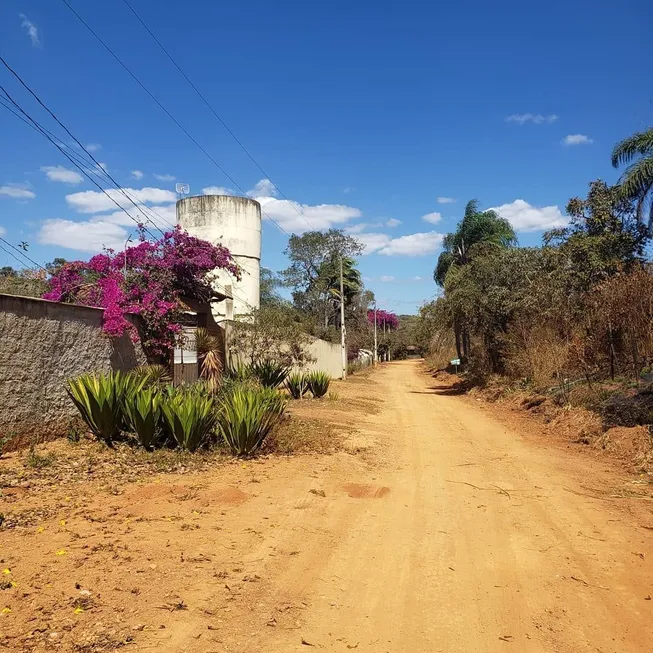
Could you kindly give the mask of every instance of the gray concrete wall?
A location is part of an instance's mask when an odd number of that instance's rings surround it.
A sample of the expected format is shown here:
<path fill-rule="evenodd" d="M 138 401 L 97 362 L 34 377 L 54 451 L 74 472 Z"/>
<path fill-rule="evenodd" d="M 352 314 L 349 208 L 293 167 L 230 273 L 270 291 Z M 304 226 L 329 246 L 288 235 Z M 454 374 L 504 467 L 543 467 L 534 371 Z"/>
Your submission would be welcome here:
<path fill-rule="evenodd" d="M 103 333 L 101 327 L 103 313 L 101 309 L 0 294 L 0 437 L 11 436 L 14 445 L 66 435 L 70 421 L 77 413 L 65 390 L 65 379 L 85 372 L 96 371 L 129 370 L 147 361 L 140 346 L 131 342 L 127 335 L 113 340 Z"/>

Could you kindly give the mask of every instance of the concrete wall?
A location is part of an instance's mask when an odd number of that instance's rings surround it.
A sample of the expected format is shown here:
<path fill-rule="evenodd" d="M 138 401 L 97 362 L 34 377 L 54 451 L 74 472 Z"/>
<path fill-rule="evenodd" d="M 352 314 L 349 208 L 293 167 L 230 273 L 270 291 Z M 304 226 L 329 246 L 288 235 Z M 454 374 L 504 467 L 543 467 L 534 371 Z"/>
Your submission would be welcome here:
<path fill-rule="evenodd" d="M 29 443 L 36 439 L 48 439 L 65 435 L 70 419 L 78 414 L 66 393 L 64 383 L 66 378 L 90 371 L 129 370 L 147 361 L 140 345 L 134 345 L 127 336 L 117 339 L 109 339 L 101 330 L 103 311 L 99 309 L 9 295 L 0 295 L 0 437 L 9 436 L 21 443 Z"/>
<path fill-rule="evenodd" d="M 215 244 L 221 244 L 229 249 L 235 260 L 242 269 L 242 278 L 238 281 L 223 271 L 218 271 L 215 284 L 217 290 L 228 290 L 228 286 L 232 287 L 234 316 L 247 314 L 260 306 L 261 213 L 261 208 L 259 203 L 249 198 L 218 195 L 205 195 L 184 198 L 176 204 L 177 222 L 192 235 Z M 229 317 L 226 312 L 226 303 L 219 303 L 212 306 L 216 320 L 219 322 Z"/>
<path fill-rule="evenodd" d="M 332 343 L 314 337 L 311 342 L 306 348 L 307 353 L 312 360 L 312 362 L 306 364 L 300 369 L 303 371 L 311 371 L 315 370 L 327 372 L 334 379 L 338 379 L 342 378 L 342 372 L 341 349 L 340 344 Z M 222 326 L 224 330 L 225 353 L 226 359 L 226 366 L 236 366 L 242 363 L 250 363 L 249 359 L 245 360 L 233 351 L 231 344 L 231 335 L 233 327 L 229 322 L 225 322 Z"/>

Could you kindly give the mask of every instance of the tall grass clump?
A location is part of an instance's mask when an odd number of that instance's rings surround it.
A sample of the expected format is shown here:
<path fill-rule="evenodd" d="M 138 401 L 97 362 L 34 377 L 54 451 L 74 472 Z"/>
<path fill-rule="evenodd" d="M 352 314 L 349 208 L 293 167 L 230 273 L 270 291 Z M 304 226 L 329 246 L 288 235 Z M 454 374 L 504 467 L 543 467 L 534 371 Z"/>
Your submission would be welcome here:
<path fill-rule="evenodd" d="M 294 373 L 288 376 L 285 386 L 293 399 L 302 399 L 308 390 L 308 381 L 306 375 L 300 372 L 298 373 Z"/>
<path fill-rule="evenodd" d="M 328 391 L 331 380 L 330 375 L 322 371 L 315 371 L 308 374 L 306 378 L 308 387 L 314 398 L 322 398 Z"/>
<path fill-rule="evenodd" d="M 135 389 L 134 376 L 115 371 L 107 374 L 98 374 L 90 373 L 81 375 L 73 379 L 68 379 L 66 389 L 71 399 L 79 411 L 82 418 L 96 437 L 111 446 L 113 441 L 120 433 L 123 423 L 123 406 L 126 395 Z"/>
<path fill-rule="evenodd" d="M 259 388 L 249 385 L 236 385 L 223 398 L 218 413 L 218 432 L 235 455 L 242 456 L 250 455 L 259 449 L 267 436 L 280 419 L 286 409 L 286 400 L 280 393 L 270 388 Z"/>

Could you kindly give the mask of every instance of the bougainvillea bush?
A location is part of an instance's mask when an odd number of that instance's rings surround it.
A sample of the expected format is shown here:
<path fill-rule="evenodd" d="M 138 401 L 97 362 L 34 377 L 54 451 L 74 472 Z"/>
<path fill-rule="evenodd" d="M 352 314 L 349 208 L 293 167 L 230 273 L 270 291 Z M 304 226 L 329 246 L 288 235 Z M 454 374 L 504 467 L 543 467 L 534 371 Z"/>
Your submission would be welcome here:
<path fill-rule="evenodd" d="M 380 309 L 376 311 L 376 317 L 377 327 L 389 329 L 398 329 L 399 321 L 396 315 L 387 311 Z M 375 310 L 368 310 L 368 322 L 373 325 L 374 324 Z"/>
<path fill-rule="evenodd" d="M 216 270 L 226 270 L 236 278 L 240 278 L 240 271 L 228 249 L 197 238 L 176 227 L 156 241 L 146 241 L 142 228 L 140 243 L 119 253 L 109 249 L 87 261 L 75 261 L 64 263 L 50 278 L 48 291 L 43 295 L 44 299 L 104 308 L 103 330 L 108 335 L 116 338 L 128 332 L 134 342 L 140 339 L 147 353 L 154 356 L 168 356 L 180 331 L 181 297 L 186 296 L 207 302 L 211 294 L 211 284 Z M 140 333 L 129 319 L 128 315 L 138 315 L 142 318 Z"/>

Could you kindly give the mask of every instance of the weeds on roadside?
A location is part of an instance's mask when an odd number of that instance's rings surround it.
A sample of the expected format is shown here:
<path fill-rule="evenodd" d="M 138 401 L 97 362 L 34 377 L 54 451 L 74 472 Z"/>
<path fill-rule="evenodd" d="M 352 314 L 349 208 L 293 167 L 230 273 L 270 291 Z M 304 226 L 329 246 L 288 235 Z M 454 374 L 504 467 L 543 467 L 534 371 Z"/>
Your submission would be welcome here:
<path fill-rule="evenodd" d="M 44 454 L 40 454 L 37 452 L 35 444 L 32 444 L 26 457 L 26 465 L 32 468 L 39 469 L 51 466 L 56 461 L 56 456 L 52 451 Z"/>

